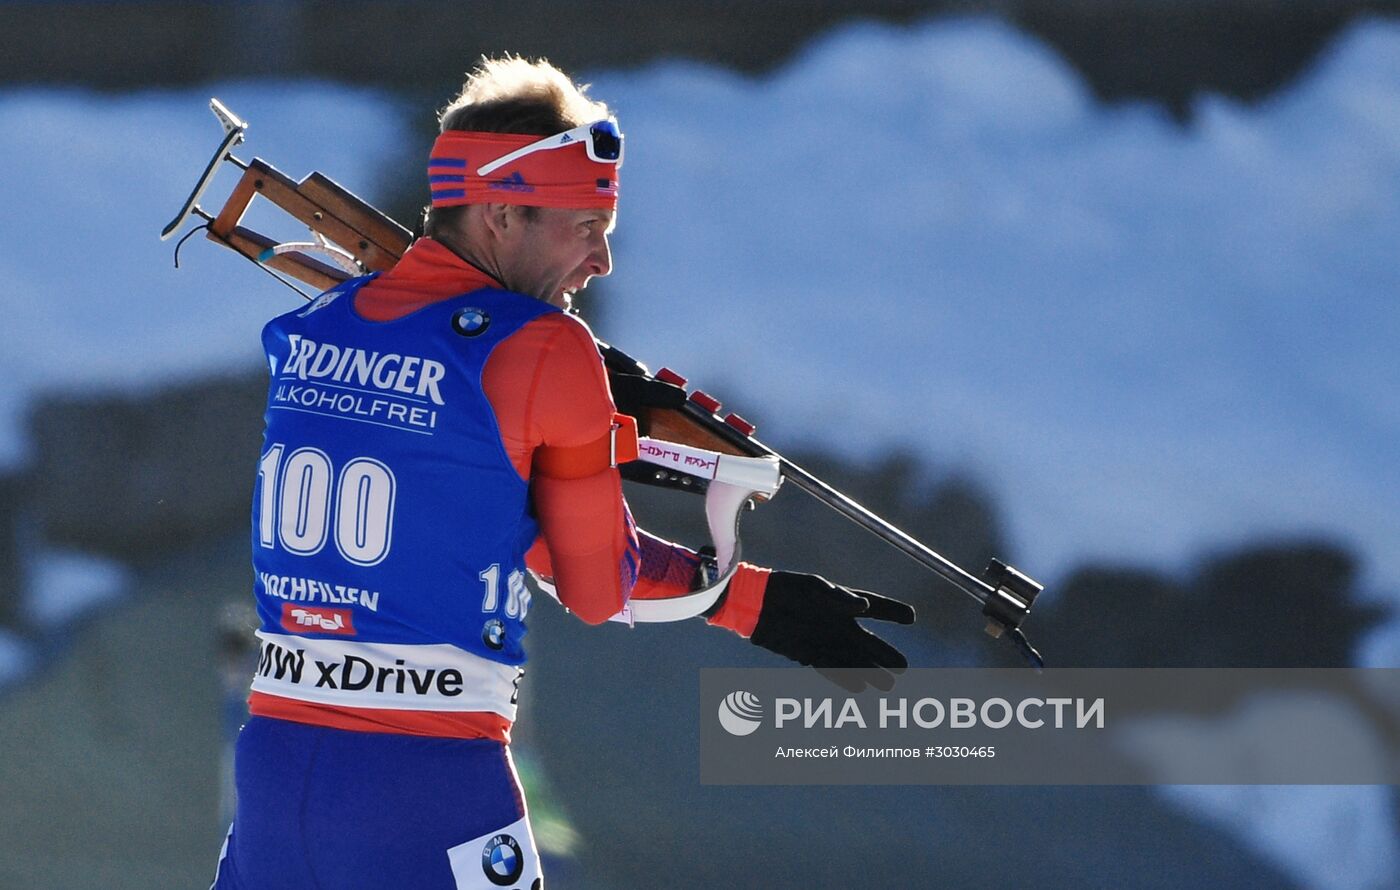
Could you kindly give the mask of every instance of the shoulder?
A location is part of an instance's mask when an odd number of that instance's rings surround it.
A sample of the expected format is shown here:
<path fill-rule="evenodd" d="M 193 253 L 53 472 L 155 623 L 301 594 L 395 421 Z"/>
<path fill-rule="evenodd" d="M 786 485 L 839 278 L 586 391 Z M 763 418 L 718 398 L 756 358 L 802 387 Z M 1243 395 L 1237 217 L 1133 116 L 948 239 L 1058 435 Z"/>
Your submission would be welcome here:
<path fill-rule="evenodd" d="M 549 312 L 531 321 L 530 324 L 537 326 L 542 330 L 554 332 L 573 343 L 581 343 L 587 346 L 590 351 L 597 352 L 591 329 L 579 316 L 563 312 Z"/>
<path fill-rule="evenodd" d="M 520 359 L 549 364 L 566 363 L 581 363 L 601 365 L 601 357 L 590 329 L 580 318 L 560 312 L 548 312 L 525 323 L 502 344 L 503 348 Z"/>
<path fill-rule="evenodd" d="M 593 441 L 609 429 L 614 409 L 601 356 L 586 323 L 572 316 L 554 311 L 531 321 L 498 347 L 487 368 L 485 382 L 495 404 L 518 400 L 524 409 L 526 426 L 536 431 L 539 442 L 553 446 L 569 446 Z"/>

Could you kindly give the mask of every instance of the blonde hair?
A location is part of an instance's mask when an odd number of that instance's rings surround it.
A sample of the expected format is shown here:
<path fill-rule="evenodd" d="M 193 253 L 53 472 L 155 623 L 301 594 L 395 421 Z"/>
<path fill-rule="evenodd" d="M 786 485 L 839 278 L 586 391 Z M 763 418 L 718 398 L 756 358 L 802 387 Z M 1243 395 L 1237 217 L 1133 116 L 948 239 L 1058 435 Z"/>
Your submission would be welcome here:
<path fill-rule="evenodd" d="M 546 136 L 610 116 L 608 106 L 587 96 L 588 85 L 577 83 L 545 59 L 530 60 L 520 56 L 507 55 L 497 58 L 483 57 L 478 65 L 468 76 L 460 92 L 438 115 L 441 131 L 462 130 L 511 133 Z"/>

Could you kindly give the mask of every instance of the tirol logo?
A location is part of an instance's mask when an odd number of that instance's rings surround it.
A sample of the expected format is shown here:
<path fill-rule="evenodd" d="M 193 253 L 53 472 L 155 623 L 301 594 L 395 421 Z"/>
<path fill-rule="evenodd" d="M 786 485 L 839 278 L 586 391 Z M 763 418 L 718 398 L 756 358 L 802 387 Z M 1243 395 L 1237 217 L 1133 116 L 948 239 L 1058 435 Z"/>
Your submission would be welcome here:
<path fill-rule="evenodd" d="M 718 710 L 719 721 L 725 730 L 734 736 L 745 736 L 755 731 L 761 724 L 763 713 L 762 703 L 756 696 L 745 691 L 736 691 L 723 698 Z"/>
<path fill-rule="evenodd" d="M 290 603 L 283 603 L 281 624 L 286 629 L 295 633 L 302 632 L 327 633 L 341 635 L 355 635 L 352 610 L 346 609 L 333 609 L 303 606 L 295 606 Z"/>
<path fill-rule="evenodd" d="M 524 858 L 518 842 L 509 834 L 498 834 L 490 839 L 483 848 L 482 859 L 482 867 L 486 877 L 496 886 L 507 886 L 513 884 L 521 877 L 524 869 Z"/>

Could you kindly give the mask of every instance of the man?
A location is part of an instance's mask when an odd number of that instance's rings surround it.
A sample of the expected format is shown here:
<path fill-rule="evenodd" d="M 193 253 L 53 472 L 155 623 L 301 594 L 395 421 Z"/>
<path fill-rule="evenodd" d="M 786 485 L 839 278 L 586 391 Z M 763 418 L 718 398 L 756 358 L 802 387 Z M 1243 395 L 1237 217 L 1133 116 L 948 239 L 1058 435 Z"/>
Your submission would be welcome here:
<path fill-rule="evenodd" d="M 485 60 L 442 116 L 428 168 L 432 200 L 420 238 L 391 272 L 347 282 L 266 326 L 263 337 L 272 377 L 253 513 L 253 543 L 261 654 L 237 751 L 237 808 L 214 887 L 435 888 L 541 887 L 538 858 L 507 747 L 524 657 L 522 642 L 530 599 L 524 571 L 551 579 L 560 601 L 586 623 L 605 622 L 633 599 L 681 596 L 706 573 L 699 555 L 634 528 L 615 465 L 615 409 L 598 351 L 585 324 L 563 310 L 592 277 L 609 275 L 623 140 L 607 109 L 547 62 Z M 882 682 L 907 663 L 898 651 L 857 624 L 857 617 L 912 623 L 908 605 L 805 575 L 742 565 L 706 619 L 805 665 L 867 668 Z"/>

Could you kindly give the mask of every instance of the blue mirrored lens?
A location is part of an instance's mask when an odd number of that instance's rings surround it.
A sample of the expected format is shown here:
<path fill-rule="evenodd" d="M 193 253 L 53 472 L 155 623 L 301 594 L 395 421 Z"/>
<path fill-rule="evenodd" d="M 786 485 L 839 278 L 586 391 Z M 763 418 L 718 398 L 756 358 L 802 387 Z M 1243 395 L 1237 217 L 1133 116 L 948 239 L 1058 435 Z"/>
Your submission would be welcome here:
<path fill-rule="evenodd" d="M 622 135 L 613 121 L 602 121 L 592 125 L 590 130 L 593 152 L 596 157 L 608 161 L 615 161 L 619 159 L 622 149 Z"/>

